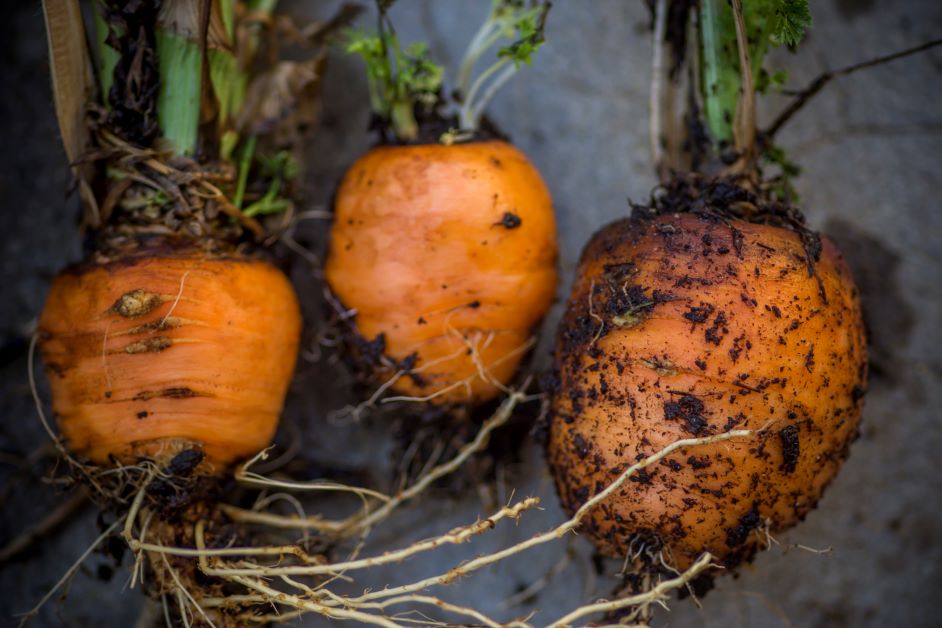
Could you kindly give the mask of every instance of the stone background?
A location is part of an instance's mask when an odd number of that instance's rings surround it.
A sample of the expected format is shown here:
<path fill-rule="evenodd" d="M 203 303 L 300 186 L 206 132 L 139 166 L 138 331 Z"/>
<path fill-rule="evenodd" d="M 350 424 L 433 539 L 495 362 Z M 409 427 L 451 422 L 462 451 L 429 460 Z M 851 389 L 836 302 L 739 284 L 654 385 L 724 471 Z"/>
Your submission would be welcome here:
<path fill-rule="evenodd" d="M 936 194 L 942 150 L 942 49 L 834 81 L 780 136 L 791 157 L 806 167 L 797 185 L 811 224 L 836 237 L 853 265 L 864 294 L 872 340 L 873 375 L 862 436 L 840 476 L 807 521 L 779 539 L 782 547 L 792 544 L 834 548 L 827 556 L 779 548 L 762 555 L 737 578 L 724 578 L 699 608 L 685 600 L 657 620 L 675 626 L 937 626 L 942 561 L 942 476 L 936 463 L 942 444 L 938 421 L 942 398 L 942 214 Z M 533 64 L 499 95 L 489 112 L 541 169 L 555 198 L 561 238 L 562 296 L 568 287 L 581 246 L 597 227 L 628 212 L 627 198 L 644 199 L 655 182 L 647 154 L 648 16 L 641 2 L 624 0 L 557 0 L 548 24 L 547 43 Z M 0 544 L 11 538 L 64 499 L 40 479 L 48 468 L 27 382 L 25 343 L 55 271 L 81 257 L 76 198 L 67 196 L 69 181 L 54 119 L 40 7 L 34 2 L 5 2 L 0 21 L 0 67 L 2 71 L 0 182 L 0 341 Z M 817 0 L 812 6 L 816 26 L 797 55 L 777 52 L 772 63 L 788 70 L 792 85 L 803 85 L 821 71 L 913 45 L 942 33 L 942 4 L 935 0 Z M 345 371 L 332 360 L 302 361 L 293 385 L 281 441 L 302 433 L 302 458 L 314 477 L 319 469 L 368 467 L 375 482 L 388 482 L 390 439 L 386 423 L 368 420 L 355 425 L 324 421 L 325 413 L 350 401 Z M 610 589 L 616 564 L 596 576 L 586 541 L 574 539 L 569 564 L 547 587 L 522 606 L 507 607 L 506 597 L 555 566 L 567 551 L 564 543 L 545 547 L 462 581 L 441 593 L 507 619 L 538 608 L 537 624 Z M 323 121 L 311 146 L 308 208 L 323 207 L 346 166 L 371 144 L 366 129 L 366 91 L 359 62 L 336 55 L 327 73 Z M 536 446 L 527 446 L 521 462 L 505 468 L 497 495 L 540 494 L 546 510 L 528 514 L 517 527 L 505 524 L 473 546 L 464 546 L 370 575 L 357 586 L 380 586 L 430 574 L 480 550 L 499 548 L 563 520 Z M 88 508 L 29 554 L 0 567 L 0 625 L 38 600 L 98 533 L 92 508 Z M 66 601 L 48 604 L 34 626 L 131 626 L 141 611 L 138 593 L 127 590 L 127 566 L 112 571 L 105 556 L 94 555 L 73 580 Z M 487 2 L 402 0 L 392 14 L 403 40 L 426 39 L 434 56 L 454 71 L 464 46 L 486 12 Z M 463 524 L 486 512 L 476 491 L 459 497 L 442 493 L 404 510 L 371 540 L 375 552 Z M 298 258 L 291 273 L 307 304 L 313 347 L 320 289 L 316 273 Z M 313 16 L 328 16 L 338 2 L 291 2 L 292 9 Z M 560 310 L 556 305 L 534 365 L 546 365 L 546 342 Z M 326 224 L 307 225 L 301 235 L 318 245 Z M 328 512 L 337 504 L 308 505 Z"/>

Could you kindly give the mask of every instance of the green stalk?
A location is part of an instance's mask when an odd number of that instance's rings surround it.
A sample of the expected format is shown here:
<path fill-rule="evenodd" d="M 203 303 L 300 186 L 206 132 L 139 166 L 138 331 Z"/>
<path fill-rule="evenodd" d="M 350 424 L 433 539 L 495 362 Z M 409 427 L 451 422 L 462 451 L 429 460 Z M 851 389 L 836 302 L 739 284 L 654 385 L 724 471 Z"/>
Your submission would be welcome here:
<path fill-rule="evenodd" d="M 251 135 L 247 139 L 244 145 L 239 168 L 237 184 L 233 201 L 234 206 L 240 209 L 242 208 L 245 190 L 247 185 L 248 177 L 257 144 L 257 136 Z"/>
<path fill-rule="evenodd" d="M 389 69 L 389 75 L 397 78 L 395 83 L 385 88 L 392 96 L 389 103 L 388 115 L 395 135 L 401 140 L 412 141 L 418 137 L 418 124 L 414 115 L 414 99 L 409 86 L 400 80 L 408 66 L 403 57 L 398 38 L 390 26 L 388 33 L 384 32 L 385 21 L 381 19 L 381 39 L 384 57 L 388 59 L 392 56 Z"/>
<path fill-rule="evenodd" d="M 419 129 L 414 110 L 417 105 L 431 106 L 431 102 L 437 98 L 437 92 L 441 83 L 441 68 L 428 61 L 426 45 L 414 44 L 403 50 L 396 35 L 386 23 L 382 21 L 379 33 L 375 35 L 354 31 L 350 31 L 347 51 L 361 56 L 366 62 L 371 109 L 390 124 L 396 137 L 405 141 L 413 141 L 418 138 Z"/>
<path fill-rule="evenodd" d="M 114 70 L 119 60 L 120 56 L 118 52 L 106 43 L 109 32 L 109 28 L 102 13 L 102 8 L 96 3 L 93 12 L 95 37 L 97 53 L 99 85 L 102 97 L 102 103 L 109 108 L 109 95 L 113 81 Z"/>
<path fill-rule="evenodd" d="M 244 101 L 247 81 L 245 75 L 240 71 L 236 57 L 230 50 L 218 48 L 208 50 L 209 70 L 209 75 L 218 106 L 218 123 L 221 130 L 227 129 L 231 120 L 237 116 Z"/>
<path fill-rule="evenodd" d="M 550 3 L 535 3 L 529 6 L 525 3 L 508 0 L 493 0 L 491 10 L 485 22 L 474 36 L 466 51 L 459 70 L 458 86 L 462 99 L 459 111 L 459 127 L 462 132 L 476 132 L 484 109 L 497 92 L 516 72 L 524 64 L 530 64 L 533 55 L 543 42 L 542 30 Z M 472 80 L 474 68 L 478 60 L 495 45 L 503 39 L 511 40 L 510 44 L 497 50 L 497 60 Z M 505 67 L 512 62 L 513 67 Z"/>
<path fill-rule="evenodd" d="M 376 78 L 370 74 L 368 74 L 368 91 L 371 110 L 378 115 L 382 115 L 384 112 L 384 99 L 381 94 L 382 90 L 382 85 L 378 84 Z"/>
<path fill-rule="evenodd" d="M 160 87 L 158 97 L 158 121 L 163 135 L 177 155 L 193 155 L 197 149 L 201 98 L 201 85 L 203 56 L 198 41 L 199 26 L 194 19 L 184 19 L 192 16 L 193 11 L 178 10 L 174 19 L 159 19 L 155 35 L 160 77 Z M 166 2 L 160 13 L 175 14 L 174 9 L 182 5 L 172 2 Z"/>
<path fill-rule="evenodd" d="M 418 125 L 414 113 L 414 107 L 410 98 L 394 101 L 391 106 L 390 115 L 390 119 L 395 135 L 402 140 L 409 141 L 414 141 L 418 136 Z"/>
<path fill-rule="evenodd" d="M 502 58 L 488 68 L 478 76 L 466 94 L 462 94 L 463 100 L 459 113 L 460 121 L 460 126 L 462 130 L 473 131 L 477 129 L 477 121 L 474 114 L 475 110 L 482 110 L 487 103 L 484 98 L 478 107 L 477 95 L 489 78 L 511 62 L 508 58 Z"/>
<path fill-rule="evenodd" d="M 235 12 L 237 1 L 235 0 L 218 0 L 221 14 L 227 37 L 230 43 L 234 41 L 235 29 Z"/>
<path fill-rule="evenodd" d="M 273 13 L 279 0 L 249 0 L 247 3 L 248 7 L 251 12 L 259 12 L 267 14 Z"/>
<path fill-rule="evenodd" d="M 207 43 L 208 53 L 209 76 L 218 107 L 218 126 L 223 134 L 229 125 L 230 119 L 235 116 L 241 107 L 244 96 L 244 78 L 233 50 L 235 35 L 235 0 L 216 0 L 210 10 L 219 10 L 218 16 L 223 26 L 224 33 L 215 33 L 211 25 Z M 212 23 L 215 14 L 210 19 Z"/>
<path fill-rule="evenodd" d="M 729 0 L 701 0 L 699 16 L 700 59 L 702 96 L 707 127 L 715 144 L 731 143 L 733 139 L 733 128 L 742 87 L 734 14 Z M 759 84 L 764 58 L 771 44 L 780 43 L 796 45 L 805 29 L 811 25 L 807 0 L 748 0 L 743 3 L 743 18 L 749 43 L 753 84 Z"/>
<path fill-rule="evenodd" d="M 474 65 L 483 53 L 495 42 L 490 39 L 501 36 L 499 32 L 494 33 L 498 26 L 494 17 L 493 8 L 488 17 L 472 39 L 464 55 L 458 72 L 457 85 L 460 92 L 464 97 L 470 87 L 471 77 Z"/>
<path fill-rule="evenodd" d="M 463 124 L 462 129 L 468 128 L 473 129 L 478 128 L 485 109 L 489 103 L 500 89 L 505 84 L 516 74 L 519 68 L 512 65 L 504 68 L 502 72 L 491 82 L 480 99 L 478 99 L 470 113 L 470 123 L 466 128 Z M 464 108 L 461 109 L 462 121 L 466 113 Z"/>
<path fill-rule="evenodd" d="M 249 0 L 246 4 L 249 13 L 260 15 L 273 15 L 279 0 Z M 261 31 L 261 27 L 257 25 L 253 25 L 251 29 L 251 35 L 247 44 L 247 59 L 253 59 L 259 44 L 259 36 Z"/>
<path fill-rule="evenodd" d="M 230 50 L 222 49 L 210 49 L 208 53 L 209 67 L 209 77 L 217 103 L 218 111 L 217 121 L 220 132 L 221 142 L 220 152 L 223 159 L 227 158 L 238 139 L 230 124 L 238 115 L 243 105 L 246 91 L 247 79 L 244 73 L 240 71 L 237 60 Z"/>
<path fill-rule="evenodd" d="M 733 126 L 740 88 L 739 61 L 736 47 L 735 28 L 732 11 L 727 0 L 702 0 L 699 23 L 700 31 L 702 79 L 704 110 L 707 126 L 715 143 L 730 143 L 733 139 Z"/>
<path fill-rule="evenodd" d="M 218 126 L 220 133 L 220 157 L 228 162 L 240 138 L 233 128 L 233 123 L 240 113 L 246 97 L 249 80 L 248 71 L 259 45 L 260 27 L 256 24 L 250 25 L 249 35 L 244 42 L 244 50 L 241 61 L 245 63 L 245 67 L 240 67 L 240 59 L 233 51 L 235 44 L 235 12 L 236 0 L 217 0 L 226 38 L 224 44 L 210 47 L 208 54 L 209 76 L 218 107 Z M 271 15 L 274 11 L 278 0 L 254 0 L 247 3 L 248 13 L 255 15 Z"/>

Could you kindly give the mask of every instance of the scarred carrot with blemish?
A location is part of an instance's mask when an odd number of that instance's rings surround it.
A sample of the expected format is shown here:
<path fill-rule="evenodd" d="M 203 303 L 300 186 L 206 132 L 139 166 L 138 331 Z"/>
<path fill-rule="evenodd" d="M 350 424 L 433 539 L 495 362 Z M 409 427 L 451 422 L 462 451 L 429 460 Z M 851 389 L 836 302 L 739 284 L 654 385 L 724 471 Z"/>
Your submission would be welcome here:
<path fill-rule="evenodd" d="M 204 450 L 207 462 L 221 469 L 266 447 L 272 437 L 294 364 L 300 330 L 297 300 L 287 279 L 267 262 L 245 258 L 213 258 L 193 253 L 173 257 L 156 251 L 150 256 L 101 264 L 87 264 L 64 271 L 54 282 L 40 321 L 41 348 L 53 393 L 53 407 L 70 449 L 97 464 L 107 464 L 113 458 L 128 465 L 145 456 L 165 463 L 181 450 L 195 447 Z"/>

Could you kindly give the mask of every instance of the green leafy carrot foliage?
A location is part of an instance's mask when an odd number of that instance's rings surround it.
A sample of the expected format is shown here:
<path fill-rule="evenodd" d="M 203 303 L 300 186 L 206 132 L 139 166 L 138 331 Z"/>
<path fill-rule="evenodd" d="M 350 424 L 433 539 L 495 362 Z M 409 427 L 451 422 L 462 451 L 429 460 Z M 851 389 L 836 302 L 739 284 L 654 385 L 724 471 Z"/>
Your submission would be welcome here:
<path fill-rule="evenodd" d="M 702 95 L 708 128 L 715 143 L 722 144 L 730 141 L 742 84 L 733 12 L 729 0 L 702 0 L 699 13 Z M 767 74 L 762 65 L 769 47 L 783 45 L 795 47 L 812 24 L 808 0 L 749 0 L 743 3 L 743 18 L 745 23 L 754 83 L 760 92 L 783 82 L 783 76 L 776 74 Z"/>

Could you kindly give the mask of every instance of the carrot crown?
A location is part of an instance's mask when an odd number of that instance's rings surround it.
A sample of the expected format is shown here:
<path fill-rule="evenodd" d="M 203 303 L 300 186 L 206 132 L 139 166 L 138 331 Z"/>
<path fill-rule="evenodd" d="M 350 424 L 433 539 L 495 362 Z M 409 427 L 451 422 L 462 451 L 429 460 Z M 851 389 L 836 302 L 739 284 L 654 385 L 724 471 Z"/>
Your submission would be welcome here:
<path fill-rule="evenodd" d="M 771 47 L 784 45 L 794 50 L 812 23 L 808 0 L 703 0 L 698 3 L 654 0 L 655 49 L 651 101 L 651 139 L 653 159 L 661 179 L 667 179 L 672 171 L 700 171 L 709 175 L 732 176 L 761 189 L 762 196 L 771 200 L 790 201 L 796 198 L 791 181 L 800 171 L 771 140 L 771 134 L 759 134 L 756 120 L 757 96 L 773 89 L 781 89 L 787 78 L 784 71 L 770 73 L 762 66 Z M 675 94 L 683 94 L 687 107 L 683 122 L 662 119 L 673 108 L 666 103 Z M 760 162 L 778 169 L 772 178 L 762 178 Z M 685 82 L 683 89 L 676 86 Z"/>
<path fill-rule="evenodd" d="M 395 0 L 378 0 L 379 21 L 376 33 L 349 30 L 346 50 L 363 58 L 366 63 L 372 113 L 388 125 L 397 139 L 406 142 L 417 141 L 420 131 L 419 120 L 434 116 L 449 119 L 451 129 L 440 138 L 445 143 L 470 139 L 478 132 L 485 108 L 501 87 L 509 81 L 522 66 L 531 64 L 533 56 L 542 45 L 545 20 L 550 6 L 548 2 L 527 3 L 523 0 L 493 0 L 487 17 L 470 42 L 458 71 L 454 99 L 450 102 L 443 93 L 444 70 L 429 59 L 427 44 L 419 42 L 402 47 L 387 14 Z M 491 64 L 476 73 L 477 64 L 492 52 Z"/>
<path fill-rule="evenodd" d="M 298 172 L 300 130 L 312 124 L 329 35 L 356 13 L 346 6 L 331 22 L 305 24 L 274 15 L 277 0 L 145 0 L 127 3 L 119 0 L 95 1 L 88 49 L 79 0 L 44 1 L 48 27 L 57 110 L 67 150 L 79 180 L 85 210 L 85 225 L 97 230 L 99 253 L 113 246 L 132 246 L 141 235 L 180 236 L 204 242 L 209 247 L 236 241 L 246 229 L 258 237 L 265 232 L 256 217 L 286 210 L 292 206 L 291 180 Z M 280 59 L 281 42 L 308 50 L 301 61 Z"/>

